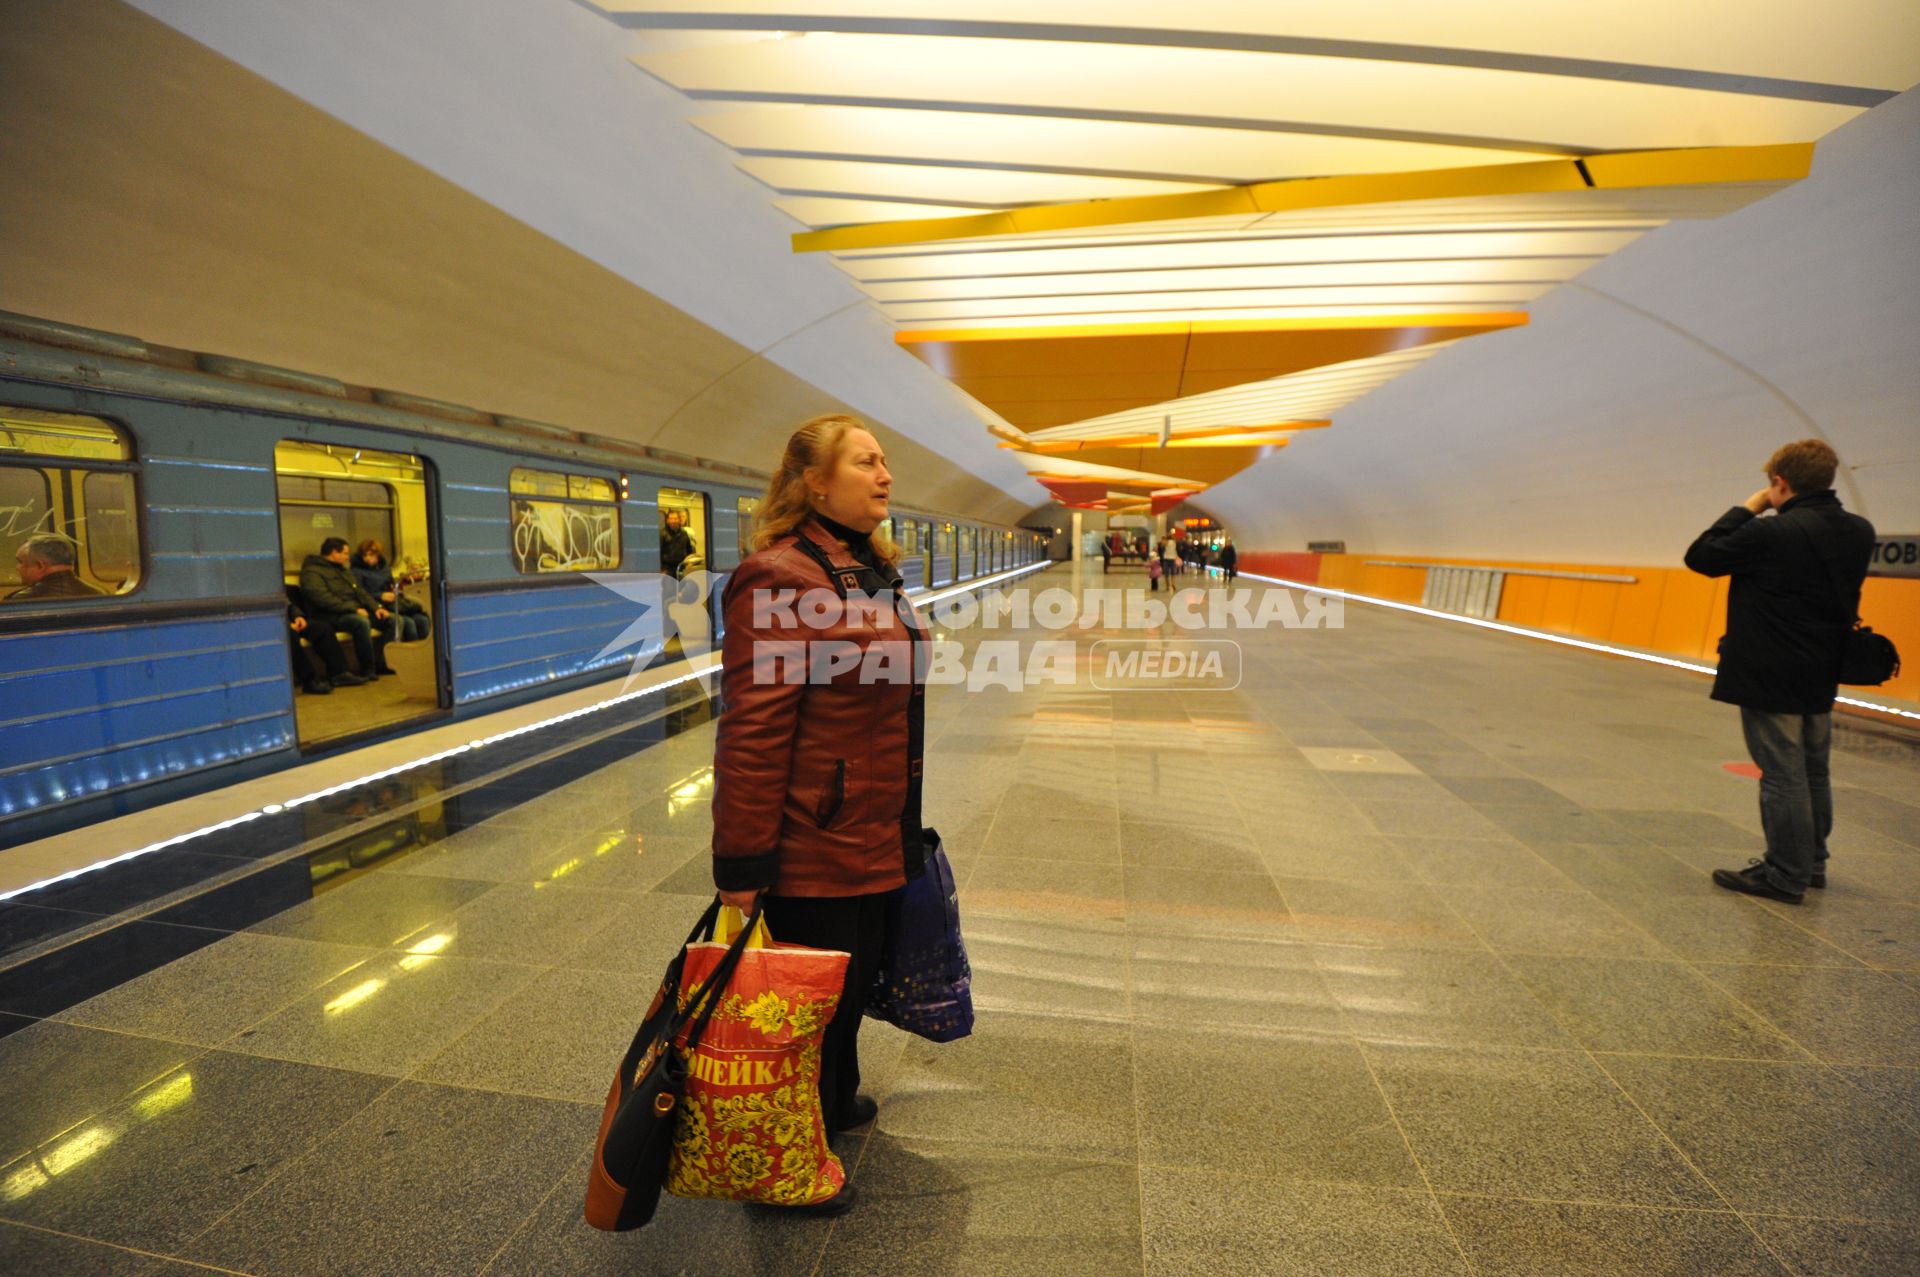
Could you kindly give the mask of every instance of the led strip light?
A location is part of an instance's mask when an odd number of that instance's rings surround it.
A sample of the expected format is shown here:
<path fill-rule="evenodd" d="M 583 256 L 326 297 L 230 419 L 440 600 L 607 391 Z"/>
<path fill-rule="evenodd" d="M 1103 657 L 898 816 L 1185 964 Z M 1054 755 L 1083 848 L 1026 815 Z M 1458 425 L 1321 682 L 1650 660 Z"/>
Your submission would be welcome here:
<path fill-rule="evenodd" d="M 1552 643 L 1708 675 L 1717 673 L 1716 667 L 1536 630 L 1432 609 L 1417 605 L 1248 572 L 1238 572 L 1240 576 L 1306 592 L 1360 602 L 1384 608 L 1450 621 Z M 1837 703 L 1910 720 L 1920 721 L 1920 713 L 1846 696 L 1837 696 Z"/>
<path fill-rule="evenodd" d="M 129 851 L 0 894 L 1 902 L 251 821 L 263 816 L 274 814 L 445 759 L 588 715 L 719 672 L 718 661 L 701 669 L 692 670 L 656 684 L 462 744 L 280 802 L 266 804 L 258 809 Z M 957 586 L 921 599 L 917 590 L 903 591 L 924 605 L 1051 566 L 1050 561 L 1024 566 Z"/>

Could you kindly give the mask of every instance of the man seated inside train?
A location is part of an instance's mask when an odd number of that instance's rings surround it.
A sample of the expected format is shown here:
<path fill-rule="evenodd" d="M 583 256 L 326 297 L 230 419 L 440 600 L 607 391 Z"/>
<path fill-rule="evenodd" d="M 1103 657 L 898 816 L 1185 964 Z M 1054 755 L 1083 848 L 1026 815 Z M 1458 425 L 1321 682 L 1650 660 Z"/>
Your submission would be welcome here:
<path fill-rule="evenodd" d="M 288 638 L 294 675 L 306 693 L 320 695 L 332 693 L 336 682 L 344 686 L 360 685 L 368 680 L 347 670 L 345 656 L 331 627 L 312 625 L 301 604 L 290 597 L 287 608 Z M 302 639 L 310 646 L 303 648 Z"/>
<path fill-rule="evenodd" d="M 345 632 L 353 642 L 361 673 L 369 678 L 396 673 L 386 662 L 385 646 L 392 633 L 392 614 L 362 588 L 349 569 L 351 555 L 347 540 L 331 536 L 322 542 L 319 553 L 307 557 L 300 572 L 300 591 L 307 614 L 315 626 Z M 337 673 L 329 672 L 335 685 L 342 682 Z"/>
<path fill-rule="evenodd" d="M 25 540 L 15 551 L 17 570 L 23 585 L 6 596 L 11 601 L 27 601 L 100 596 L 103 592 L 76 576 L 77 548 L 74 540 L 57 533 L 38 533 Z"/>

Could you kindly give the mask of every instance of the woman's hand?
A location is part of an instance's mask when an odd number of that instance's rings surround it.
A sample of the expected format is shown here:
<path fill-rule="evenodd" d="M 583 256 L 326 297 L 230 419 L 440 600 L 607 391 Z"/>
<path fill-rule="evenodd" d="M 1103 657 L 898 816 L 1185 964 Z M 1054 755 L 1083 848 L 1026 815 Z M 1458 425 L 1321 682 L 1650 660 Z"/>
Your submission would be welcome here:
<path fill-rule="evenodd" d="M 723 906 L 729 906 L 740 910 L 743 916 L 750 916 L 760 893 L 758 890 L 733 892 L 721 891 L 717 893 Z"/>

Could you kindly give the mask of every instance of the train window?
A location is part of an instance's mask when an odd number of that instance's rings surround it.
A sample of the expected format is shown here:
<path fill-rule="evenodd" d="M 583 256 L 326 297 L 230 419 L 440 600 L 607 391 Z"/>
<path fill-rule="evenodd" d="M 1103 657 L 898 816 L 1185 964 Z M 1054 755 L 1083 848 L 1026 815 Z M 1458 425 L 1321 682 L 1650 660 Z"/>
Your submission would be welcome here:
<path fill-rule="evenodd" d="M 129 593 L 138 586 L 140 571 L 138 516 L 130 442 L 114 425 L 98 418 L 45 410 L 0 406 L 0 600 L 31 603 Z"/>
<path fill-rule="evenodd" d="M 742 559 L 752 551 L 752 543 L 753 525 L 760 499 L 751 497 L 740 497 L 736 502 L 738 557 Z"/>
<path fill-rule="evenodd" d="M 903 525 L 903 552 L 909 554 L 918 554 L 922 552 L 921 525 L 917 520 L 904 520 Z"/>
<path fill-rule="evenodd" d="M 700 492 L 663 486 L 658 492 L 660 523 L 660 549 L 661 571 L 678 579 L 709 566 L 706 557 L 710 544 L 706 513 L 706 496 Z"/>
<path fill-rule="evenodd" d="M 614 481 L 600 477 L 574 475 L 516 467 L 509 473 L 512 555 L 516 570 L 524 574 L 554 573 L 617 569 L 621 561 L 620 529 Z"/>

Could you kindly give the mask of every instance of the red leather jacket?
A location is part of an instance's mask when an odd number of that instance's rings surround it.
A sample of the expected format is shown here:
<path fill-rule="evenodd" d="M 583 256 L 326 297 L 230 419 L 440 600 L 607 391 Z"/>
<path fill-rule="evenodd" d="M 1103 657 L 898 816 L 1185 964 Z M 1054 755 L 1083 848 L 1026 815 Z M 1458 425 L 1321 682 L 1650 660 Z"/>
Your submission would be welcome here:
<path fill-rule="evenodd" d="M 891 570 L 864 563 L 812 517 L 774 545 L 751 555 L 731 574 L 723 592 L 722 710 L 717 729 L 713 815 L 714 879 L 722 890 L 768 889 L 785 896 L 833 897 L 879 893 L 899 887 L 922 866 L 920 803 L 926 635 Z M 809 609 L 808 594 L 829 619 L 823 624 Z"/>

